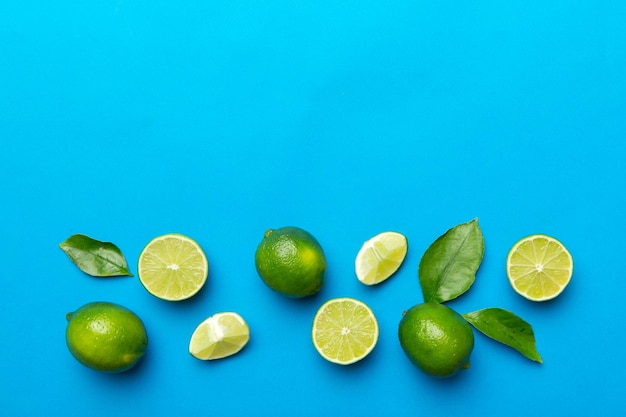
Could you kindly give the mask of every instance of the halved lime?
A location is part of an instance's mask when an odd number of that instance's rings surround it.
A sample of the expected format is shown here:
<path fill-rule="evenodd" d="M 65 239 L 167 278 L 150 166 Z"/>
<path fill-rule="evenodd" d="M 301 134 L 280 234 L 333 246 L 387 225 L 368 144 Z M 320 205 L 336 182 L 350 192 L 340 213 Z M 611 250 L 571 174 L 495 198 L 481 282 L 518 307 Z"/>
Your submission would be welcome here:
<path fill-rule="evenodd" d="M 507 274 L 511 285 L 516 292 L 526 298 L 533 301 L 544 301 L 552 299 L 559 295 L 569 283 L 573 272 L 573 260 L 571 255 L 564 245 L 555 238 L 541 234 L 536 234 L 524 238 L 517 242 L 511 249 L 507 257 L 506 266 Z"/>
<path fill-rule="evenodd" d="M 238 352 L 248 343 L 250 334 L 248 325 L 245 321 L 239 314 L 232 312 L 225 312 L 216 314 L 208 318 L 198 325 L 191 337 L 189 347 L 189 351 L 192 356 L 202 360 L 213 360 L 230 356 Z"/>
<path fill-rule="evenodd" d="M 140 254 L 138 264 L 138 273 L 140 281 L 149 292 L 159 298 L 170 301 L 179 301 L 189 298 L 197 293 L 205 283 L 208 275 L 208 261 L 202 249 L 197 242 L 190 238 L 179 234 L 167 234 L 158 237 L 149 242 Z"/>
<path fill-rule="evenodd" d="M 328 301 L 321 306 L 317 312 L 313 321 L 312 332 L 312 338 L 314 346 L 321 356 L 331 362 L 343 365 L 351 364 L 364 358 L 373 350 L 378 340 L 379 330 L 377 320 L 371 309 L 364 303 L 358 300 L 350 298 L 336 298 Z"/>
<path fill-rule="evenodd" d="M 383 232 L 366 241 L 362 246 L 357 255 L 355 263 L 355 269 L 358 280 L 364 284 L 369 285 L 377 284 L 391 277 L 399 268 L 406 257 L 408 246 L 407 240 L 405 236 L 396 232 Z"/>

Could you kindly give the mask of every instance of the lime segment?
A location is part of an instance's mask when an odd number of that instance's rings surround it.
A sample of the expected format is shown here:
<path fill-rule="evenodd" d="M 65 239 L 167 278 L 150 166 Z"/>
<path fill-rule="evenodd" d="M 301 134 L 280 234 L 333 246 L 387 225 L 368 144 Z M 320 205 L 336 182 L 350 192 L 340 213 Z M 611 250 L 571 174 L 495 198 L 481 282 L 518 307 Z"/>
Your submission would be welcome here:
<path fill-rule="evenodd" d="M 198 325 L 192 335 L 189 346 L 189 351 L 192 356 L 202 360 L 211 360 L 223 358 L 233 355 L 238 352 L 248 343 L 250 335 L 249 328 L 247 324 L 239 314 L 230 312 L 216 314 L 208 318 Z"/>
<path fill-rule="evenodd" d="M 343 365 L 351 364 L 365 358 L 374 348 L 378 339 L 379 330 L 377 321 L 371 309 L 363 302 L 350 298 L 336 298 L 328 301 L 321 306 L 317 312 L 313 321 L 312 332 L 313 345 L 322 357 L 331 362 Z"/>
<path fill-rule="evenodd" d="M 399 268 L 406 257 L 408 246 L 406 237 L 400 233 L 394 232 L 383 232 L 371 238 L 363 244 L 357 255 L 355 263 L 355 269 L 358 280 L 364 284 L 369 285 L 377 284 L 384 281 L 393 275 Z"/>
<path fill-rule="evenodd" d="M 569 283 L 573 272 L 573 260 L 571 255 L 564 245 L 556 239 L 547 235 L 535 234 L 522 239 L 515 244 L 508 253 L 506 264 L 507 275 L 511 285 L 516 292 L 526 298 L 533 301 L 546 301 L 554 298 L 560 294 Z"/>
<path fill-rule="evenodd" d="M 138 273 L 140 281 L 149 292 L 159 298 L 170 301 L 177 301 L 189 298 L 197 293 L 205 283 L 208 275 L 208 261 L 203 251 L 197 242 L 190 238 L 179 234 L 167 234 L 156 238 L 149 242 L 140 254 L 138 264 Z"/>

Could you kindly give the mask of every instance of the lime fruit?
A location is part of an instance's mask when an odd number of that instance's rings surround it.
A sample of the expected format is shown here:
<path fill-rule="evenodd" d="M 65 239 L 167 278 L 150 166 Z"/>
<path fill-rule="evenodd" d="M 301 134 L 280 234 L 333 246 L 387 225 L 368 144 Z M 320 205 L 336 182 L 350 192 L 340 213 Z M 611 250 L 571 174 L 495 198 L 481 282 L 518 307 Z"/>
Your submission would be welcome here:
<path fill-rule="evenodd" d="M 191 355 L 198 359 L 205 360 L 211 360 L 223 358 L 233 355 L 238 352 L 248 343 L 250 335 L 249 327 L 242 317 L 238 314 L 233 312 L 226 312 L 222 313 L 218 313 L 208 318 L 198 325 L 191 337 L 189 347 L 189 351 Z"/>
<path fill-rule="evenodd" d="M 393 275 L 399 268 L 404 260 L 407 253 L 408 246 L 406 237 L 400 233 L 394 232 L 383 232 L 366 241 L 362 246 L 357 255 L 355 262 L 355 269 L 358 280 L 362 283 L 368 285 L 374 285 L 384 281 Z"/>
<path fill-rule="evenodd" d="M 313 295 L 321 289 L 324 283 L 326 267 L 326 259 L 322 248 L 316 239 L 308 232 L 298 227 L 285 227 L 277 229 L 270 229 L 266 231 L 264 237 L 256 249 L 255 262 L 257 271 L 263 281 L 272 289 L 286 296 L 297 298 Z"/>
<path fill-rule="evenodd" d="M 474 335 L 471 326 L 462 316 L 443 304 L 433 303 L 424 303 L 415 306 L 405 312 L 400 322 L 398 334 L 401 346 L 410 361 L 416 366 L 428 374 L 439 377 L 450 377 L 460 370 L 469 368 L 469 359 L 474 346 Z"/>
<path fill-rule="evenodd" d="M 191 238 L 178 234 L 167 234 L 155 238 L 148 243 L 140 254 L 138 264 L 138 273 L 140 281 L 149 293 L 161 299 L 172 301 L 178 301 L 190 298 L 198 292 L 206 282 L 208 274 L 208 262 L 204 252 L 198 243 Z"/>
<path fill-rule="evenodd" d="M 350 298 L 335 298 L 324 303 L 317 312 L 314 318 L 312 328 L 312 338 L 314 346 L 322 357 L 331 362 L 343 365 L 352 364 L 366 357 L 374 348 L 378 340 L 379 330 L 377 320 L 371 309 L 364 303 L 358 300 Z"/>
<path fill-rule="evenodd" d="M 570 282 L 573 271 L 573 260 L 571 255 L 564 245 L 555 238 L 541 234 L 536 234 L 524 238 L 514 244 L 507 256 L 506 265 L 507 274 L 510 284 L 517 293 L 526 298 L 533 301 L 544 301 L 552 299 L 559 295 Z"/>
<path fill-rule="evenodd" d="M 126 308 L 119 305 L 107 302 L 95 302 L 84 305 L 66 316 L 68 323 L 66 331 L 66 343 L 71 353 L 79 362 L 88 367 L 99 371 L 110 372 L 120 372 L 132 368 L 144 355 L 148 342 L 147 334 L 142 320 L 134 313 Z"/>

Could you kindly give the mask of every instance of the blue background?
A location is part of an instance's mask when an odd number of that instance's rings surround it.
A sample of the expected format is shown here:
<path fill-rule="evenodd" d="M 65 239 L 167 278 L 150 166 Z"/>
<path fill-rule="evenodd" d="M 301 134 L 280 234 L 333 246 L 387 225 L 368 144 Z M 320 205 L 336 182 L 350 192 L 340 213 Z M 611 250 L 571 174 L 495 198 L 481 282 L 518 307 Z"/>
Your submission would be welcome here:
<path fill-rule="evenodd" d="M 0 182 L 2 334 L 0 349 L 0 414 L 8 416 L 245 415 L 508 416 L 624 416 L 624 315 L 624 162 L 626 152 L 626 2 L 617 0 L 437 1 L 168 1 L 156 0 L 41 1 L 4 0 L 0 4 Z M 528 361 L 516 352 L 477 333 L 471 369 L 449 380 L 436 380 L 413 368 L 401 351 L 396 334 L 402 311 L 423 300 L 416 275 L 419 259 L 430 243 L 452 226 L 478 217 L 485 238 L 486 254 L 472 289 L 448 305 L 463 313 L 486 307 L 507 308 L 532 323 L 544 365 Z M 74 232 L 118 244 L 134 272 L 140 251 L 152 237 L 169 232 L 185 233 L 200 242 L 210 261 L 209 283 L 195 298 L 177 304 L 152 298 L 135 278 L 96 279 L 81 273 L 57 246 Z M 147 325 L 151 344 L 143 361 L 133 371 L 112 376 L 84 368 L 68 353 L 64 338 L 66 313 L 95 300 L 117 302 L 137 312 Z M 300 300 L 285 299 L 264 286 L 254 270 L 254 252 L 266 228 L 297 225 L 317 236 L 329 260 L 326 286 L 316 297 Z M 311 346 L 310 328 L 314 312 L 326 299 L 343 296 L 357 297 L 370 305 L 379 319 L 380 340 L 370 357 L 346 368 L 325 362 Z M 504 267 L 507 251 L 519 238 L 541 232 L 558 237 L 572 252 L 576 268 L 570 285 L 558 299 L 540 304 L 524 300 L 509 287 Z M 219 311 L 238 311 L 251 326 L 252 340 L 239 355 L 220 361 L 200 362 L 187 353 L 188 340 L 197 323 Z M 411 246 L 403 267 L 390 281 L 373 288 L 362 286 L 354 275 L 354 258 L 364 240 L 387 229 L 405 233 Z"/>

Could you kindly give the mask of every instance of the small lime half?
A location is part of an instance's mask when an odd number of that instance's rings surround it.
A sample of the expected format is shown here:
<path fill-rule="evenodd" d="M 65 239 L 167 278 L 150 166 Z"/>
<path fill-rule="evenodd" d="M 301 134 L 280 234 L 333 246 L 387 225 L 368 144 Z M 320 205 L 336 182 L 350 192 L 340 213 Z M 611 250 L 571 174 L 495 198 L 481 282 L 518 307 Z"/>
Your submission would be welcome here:
<path fill-rule="evenodd" d="M 506 262 L 506 270 L 509 281 L 514 290 L 523 297 L 533 301 L 546 301 L 557 297 L 566 287 L 570 282 L 573 272 L 573 259 L 570 253 L 561 242 L 554 238 L 543 234 L 535 234 L 524 238 L 513 245 L 508 254 Z"/>
<path fill-rule="evenodd" d="M 351 298 L 335 298 L 324 303 L 319 309 L 314 317 L 312 329 L 312 338 L 314 347 L 322 357 L 331 362 L 342 365 L 348 365 L 356 362 L 366 357 L 374 348 L 378 340 L 379 330 L 377 319 L 369 306 L 358 300 Z"/>
<path fill-rule="evenodd" d="M 138 273 L 140 281 L 149 293 L 161 299 L 172 301 L 178 301 L 190 298 L 198 292 L 206 282 L 208 274 L 208 262 L 204 252 L 198 243 L 189 237 L 178 234 L 166 234 L 153 239 L 148 243 L 139 256 L 138 267 Z"/>

